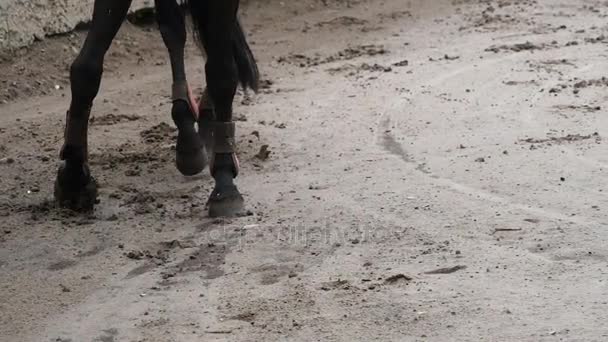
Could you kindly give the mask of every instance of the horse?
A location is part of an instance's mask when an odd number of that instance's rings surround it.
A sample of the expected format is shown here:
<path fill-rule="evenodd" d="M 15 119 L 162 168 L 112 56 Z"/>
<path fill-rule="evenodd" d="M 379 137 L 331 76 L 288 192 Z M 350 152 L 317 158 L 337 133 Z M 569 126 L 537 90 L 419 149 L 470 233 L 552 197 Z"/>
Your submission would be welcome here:
<path fill-rule="evenodd" d="M 178 170 L 188 177 L 202 172 L 208 166 L 215 183 L 207 203 L 209 216 L 213 217 L 237 215 L 244 209 L 244 200 L 235 183 L 239 170 L 239 163 L 236 155 L 235 124 L 232 119 L 234 97 L 239 83 L 243 88 L 258 91 L 259 73 L 255 59 L 238 18 L 239 0 L 160 0 L 154 0 L 156 18 L 163 41 L 168 51 L 172 73 L 172 101 L 171 116 L 178 130 L 175 162 Z M 94 100 L 99 91 L 103 70 L 104 57 L 129 11 L 132 0 L 95 0 L 90 28 L 81 49 L 70 68 L 71 101 L 67 112 L 63 142 L 60 153 L 61 164 L 55 181 L 54 194 L 57 203 L 62 207 L 80 211 L 91 211 L 97 202 L 98 186 L 88 165 L 88 123 Z M 186 12 L 190 12 L 194 33 L 206 59 L 205 69 L 206 87 L 199 102 L 194 99 L 186 77 L 184 54 L 187 37 Z"/>

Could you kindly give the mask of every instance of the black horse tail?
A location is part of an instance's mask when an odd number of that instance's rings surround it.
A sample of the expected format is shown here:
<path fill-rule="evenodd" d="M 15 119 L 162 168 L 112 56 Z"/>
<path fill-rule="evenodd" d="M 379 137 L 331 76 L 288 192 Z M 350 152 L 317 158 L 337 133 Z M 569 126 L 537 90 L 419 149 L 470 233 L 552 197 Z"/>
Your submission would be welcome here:
<path fill-rule="evenodd" d="M 249 88 L 257 92 L 259 84 L 259 72 L 257 64 L 253 54 L 246 39 L 245 34 L 239 20 L 237 19 L 233 34 L 233 49 L 236 63 L 239 75 L 239 80 L 244 88 Z"/>
<path fill-rule="evenodd" d="M 232 30 L 232 46 L 235 64 L 237 68 L 239 82 L 244 89 L 249 88 L 256 92 L 258 91 L 259 81 L 260 76 L 256 61 L 248 43 L 243 29 L 238 19 L 237 19 Z M 206 51 L 207 47 L 205 41 L 205 36 L 209 33 L 205 22 L 207 14 L 206 1 L 200 0 L 183 0 L 184 4 L 190 12 L 194 28 L 195 34 Z M 226 1 L 224 0 L 210 0 L 213 1 Z"/>

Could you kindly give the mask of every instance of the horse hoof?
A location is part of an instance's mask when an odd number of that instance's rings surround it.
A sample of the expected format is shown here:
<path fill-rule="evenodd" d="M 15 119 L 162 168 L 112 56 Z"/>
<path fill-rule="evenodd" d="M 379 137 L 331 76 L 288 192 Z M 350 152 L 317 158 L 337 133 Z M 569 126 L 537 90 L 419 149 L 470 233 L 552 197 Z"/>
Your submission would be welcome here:
<path fill-rule="evenodd" d="M 235 186 L 233 189 L 225 192 L 221 192 L 217 190 L 214 190 L 208 202 L 209 217 L 231 217 L 241 215 L 244 211 L 244 199 Z"/>
<path fill-rule="evenodd" d="M 181 128 L 178 133 L 176 152 L 176 165 L 178 170 L 185 176 L 192 176 L 198 174 L 204 170 L 207 164 L 207 154 L 199 135 L 192 125 Z"/>
<path fill-rule="evenodd" d="M 201 148 L 192 150 L 188 152 L 180 152 L 178 147 L 178 151 L 176 154 L 176 167 L 183 175 L 188 176 L 193 176 L 202 172 L 205 168 L 207 164 L 207 159 L 206 155 L 205 150 Z"/>
<path fill-rule="evenodd" d="M 91 211 L 96 203 L 98 194 L 97 185 L 96 180 L 90 175 L 87 165 L 82 165 L 80 170 L 75 171 L 74 168 L 68 168 L 65 163 L 59 169 L 54 188 L 54 194 L 56 202 L 60 207 L 70 209 L 76 211 Z"/>
<path fill-rule="evenodd" d="M 184 176 L 192 176 L 198 174 L 204 170 L 207 164 L 207 156 L 200 136 L 195 128 L 195 118 L 188 104 L 183 101 L 178 101 L 173 104 L 172 117 L 178 129 L 178 133 L 176 151 L 176 167 Z"/>

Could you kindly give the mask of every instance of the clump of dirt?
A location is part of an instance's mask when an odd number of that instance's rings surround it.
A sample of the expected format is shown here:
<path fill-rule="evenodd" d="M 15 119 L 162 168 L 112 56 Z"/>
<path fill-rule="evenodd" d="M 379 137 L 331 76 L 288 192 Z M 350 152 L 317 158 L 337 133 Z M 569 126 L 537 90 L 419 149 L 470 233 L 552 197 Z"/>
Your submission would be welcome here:
<path fill-rule="evenodd" d="M 106 114 L 108 115 L 96 116 L 92 116 L 89 123 L 93 126 L 108 126 L 117 124 L 125 122 L 130 122 L 139 120 L 141 117 L 137 115 L 115 114 Z"/>
<path fill-rule="evenodd" d="M 456 265 L 458 266 L 440 268 L 431 271 L 425 272 L 425 274 L 432 275 L 450 274 L 462 270 L 466 269 L 468 267 L 465 265 Z"/>
<path fill-rule="evenodd" d="M 321 285 L 320 289 L 324 291 L 339 290 L 346 290 L 350 289 L 352 285 L 350 283 L 348 280 L 335 280 L 337 281 L 332 281 L 326 282 L 322 284 Z"/>
<path fill-rule="evenodd" d="M 580 111 L 590 113 L 597 112 L 601 110 L 602 108 L 601 106 L 583 105 L 557 105 L 553 107 L 559 110 L 565 110 Z"/>
<path fill-rule="evenodd" d="M 139 133 L 146 143 L 155 144 L 176 141 L 177 137 L 176 135 L 177 129 L 164 122 L 161 123 Z"/>
<path fill-rule="evenodd" d="M 570 143 L 587 140 L 594 139 L 596 143 L 602 142 L 599 133 L 595 132 L 595 133 L 587 135 L 575 134 L 569 134 L 565 136 L 557 137 L 551 137 L 540 139 L 534 138 L 530 138 L 519 140 L 522 142 L 534 144 L 553 144 L 551 143 L 559 144 Z"/>
<path fill-rule="evenodd" d="M 591 87 L 604 87 L 608 86 L 608 78 L 606 77 L 602 77 L 598 79 L 584 80 L 575 83 L 573 86 L 575 89 L 579 89 Z"/>
<path fill-rule="evenodd" d="M 246 312 L 248 313 L 244 313 L 229 317 L 230 320 L 237 320 L 247 322 L 253 322 L 255 321 L 256 313 L 252 312 Z"/>
<path fill-rule="evenodd" d="M 389 20 L 396 20 L 404 18 L 409 18 L 413 17 L 411 12 L 406 10 L 407 11 L 399 11 L 388 13 L 383 13 L 378 16 L 382 20 L 380 21 Z"/>
<path fill-rule="evenodd" d="M 162 265 L 166 263 L 169 258 L 169 255 L 167 251 L 162 249 L 159 249 L 154 253 L 147 250 L 142 251 L 138 250 L 134 250 L 127 252 L 123 255 L 129 259 L 136 260 L 147 260 L 152 262 L 157 265 Z"/>
<path fill-rule="evenodd" d="M 517 24 L 520 20 L 514 17 L 510 14 L 502 14 L 496 13 L 496 9 L 492 6 L 489 6 L 481 12 L 481 16 L 473 21 L 473 27 L 482 27 L 491 25 L 508 24 Z"/>
<path fill-rule="evenodd" d="M 311 57 L 300 54 L 292 54 L 288 56 L 279 58 L 278 62 L 282 64 L 288 63 L 289 64 L 293 64 L 304 68 L 341 61 L 351 60 L 357 58 L 365 56 L 369 57 L 387 54 L 389 51 L 380 45 L 368 44 L 370 45 L 360 45 L 347 48 L 325 58 L 317 57 L 319 56 Z"/>
<path fill-rule="evenodd" d="M 469 5 L 470 7 L 461 9 L 465 14 L 464 16 L 468 24 L 461 26 L 460 31 L 472 28 L 477 30 L 494 31 L 504 28 L 525 25 L 530 26 L 534 26 L 534 18 L 526 15 L 532 6 L 537 5 L 537 1 L 533 0 L 497 1 L 482 1 L 460 0 L 454 0 L 452 4 L 459 5 Z M 476 5 L 482 4 L 486 7 L 480 10 Z"/>
<path fill-rule="evenodd" d="M 604 35 L 599 35 L 601 36 L 593 37 L 588 37 L 584 39 L 585 43 L 594 44 L 600 43 L 604 43 L 608 42 L 608 37 L 607 37 Z"/>
<path fill-rule="evenodd" d="M 550 89 L 548 93 L 559 93 L 566 89 L 571 88 L 574 94 L 578 94 L 582 90 L 587 88 L 596 87 L 608 87 L 608 77 L 601 77 L 601 78 L 586 80 L 579 80 L 575 78 L 574 80 L 570 80 L 570 84 L 566 83 L 558 84 L 557 86 Z"/>
<path fill-rule="evenodd" d="M 327 71 L 329 74 L 334 75 L 339 73 L 348 72 L 347 76 L 353 76 L 361 73 L 362 72 L 391 72 L 393 69 L 389 66 L 385 66 L 375 63 L 376 64 L 361 63 L 363 64 L 356 65 L 350 64 L 346 64 L 342 66 L 337 67 L 328 69 Z"/>
<path fill-rule="evenodd" d="M 255 159 L 256 158 L 263 161 L 267 160 L 272 152 L 269 148 L 269 145 L 266 144 L 261 146 L 259 152 L 255 155 Z"/>
<path fill-rule="evenodd" d="M 121 165 L 134 164 L 132 163 L 141 164 L 156 162 L 162 162 L 167 161 L 166 156 L 161 154 L 156 150 L 144 151 L 138 151 L 133 149 L 126 144 L 124 147 L 117 150 L 114 149 L 106 150 L 96 153 L 90 153 L 89 160 L 91 165 L 102 165 L 106 169 L 112 169 Z"/>
<path fill-rule="evenodd" d="M 396 284 L 400 282 L 408 282 L 413 280 L 414 279 L 410 276 L 403 274 L 398 274 L 390 276 L 389 277 L 385 279 L 385 284 L 387 284 L 391 285 Z"/>
<path fill-rule="evenodd" d="M 317 23 L 316 26 L 321 27 L 334 27 L 355 26 L 364 25 L 368 23 L 368 21 L 354 17 L 348 16 L 340 16 L 328 21 L 325 21 Z"/>
<path fill-rule="evenodd" d="M 543 43 L 537 44 L 529 42 L 512 44 L 506 45 L 494 45 L 489 47 L 484 51 L 497 53 L 502 52 L 518 52 L 527 51 L 544 50 L 553 47 L 557 47 L 557 42 L 554 41 L 549 44 Z"/>

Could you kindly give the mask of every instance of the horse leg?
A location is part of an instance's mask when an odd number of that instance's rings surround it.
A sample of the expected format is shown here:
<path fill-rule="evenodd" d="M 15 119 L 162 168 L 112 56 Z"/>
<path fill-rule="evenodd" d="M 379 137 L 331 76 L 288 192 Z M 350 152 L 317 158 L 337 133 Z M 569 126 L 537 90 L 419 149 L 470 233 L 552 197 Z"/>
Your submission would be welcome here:
<path fill-rule="evenodd" d="M 55 184 L 55 198 L 59 204 L 76 210 L 91 210 L 95 204 L 97 193 L 97 186 L 88 166 L 88 123 L 93 101 L 99 90 L 103 68 L 104 57 L 124 19 L 131 4 L 131 0 L 95 0 L 91 27 L 79 54 L 71 66 L 70 77 L 72 98 L 66 120 L 64 144 L 61 150 L 61 158 L 64 162 L 59 169 Z"/>
<path fill-rule="evenodd" d="M 206 74 L 208 93 L 215 115 L 216 120 L 213 126 L 213 153 L 210 165 L 210 171 L 216 183 L 209 200 L 209 215 L 213 217 L 220 216 L 230 216 L 240 213 L 243 209 L 244 201 L 234 182 L 238 174 L 238 161 L 236 156 L 235 129 L 235 124 L 232 120 L 233 106 L 233 101 L 238 83 L 238 73 L 234 54 L 232 38 L 237 18 L 238 0 L 224 0 L 220 1 L 207 1 L 207 21 L 199 23 L 203 28 L 205 49 L 207 54 Z"/>
<path fill-rule="evenodd" d="M 194 102 L 186 77 L 184 61 L 184 50 L 187 37 L 184 14 L 176 0 L 155 0 L 157 22 L 165 45 L 168 49 L 173 77 L 172 94 L 172 117 L 178 129 L 178 136 L 176 150 L 176 166 L 182 174 L 190 176 L 200 173 L 206 166 L 206 154 L 201 139 L 195 128 L 195 124 L 198 118 L 198 107 Z"/>

